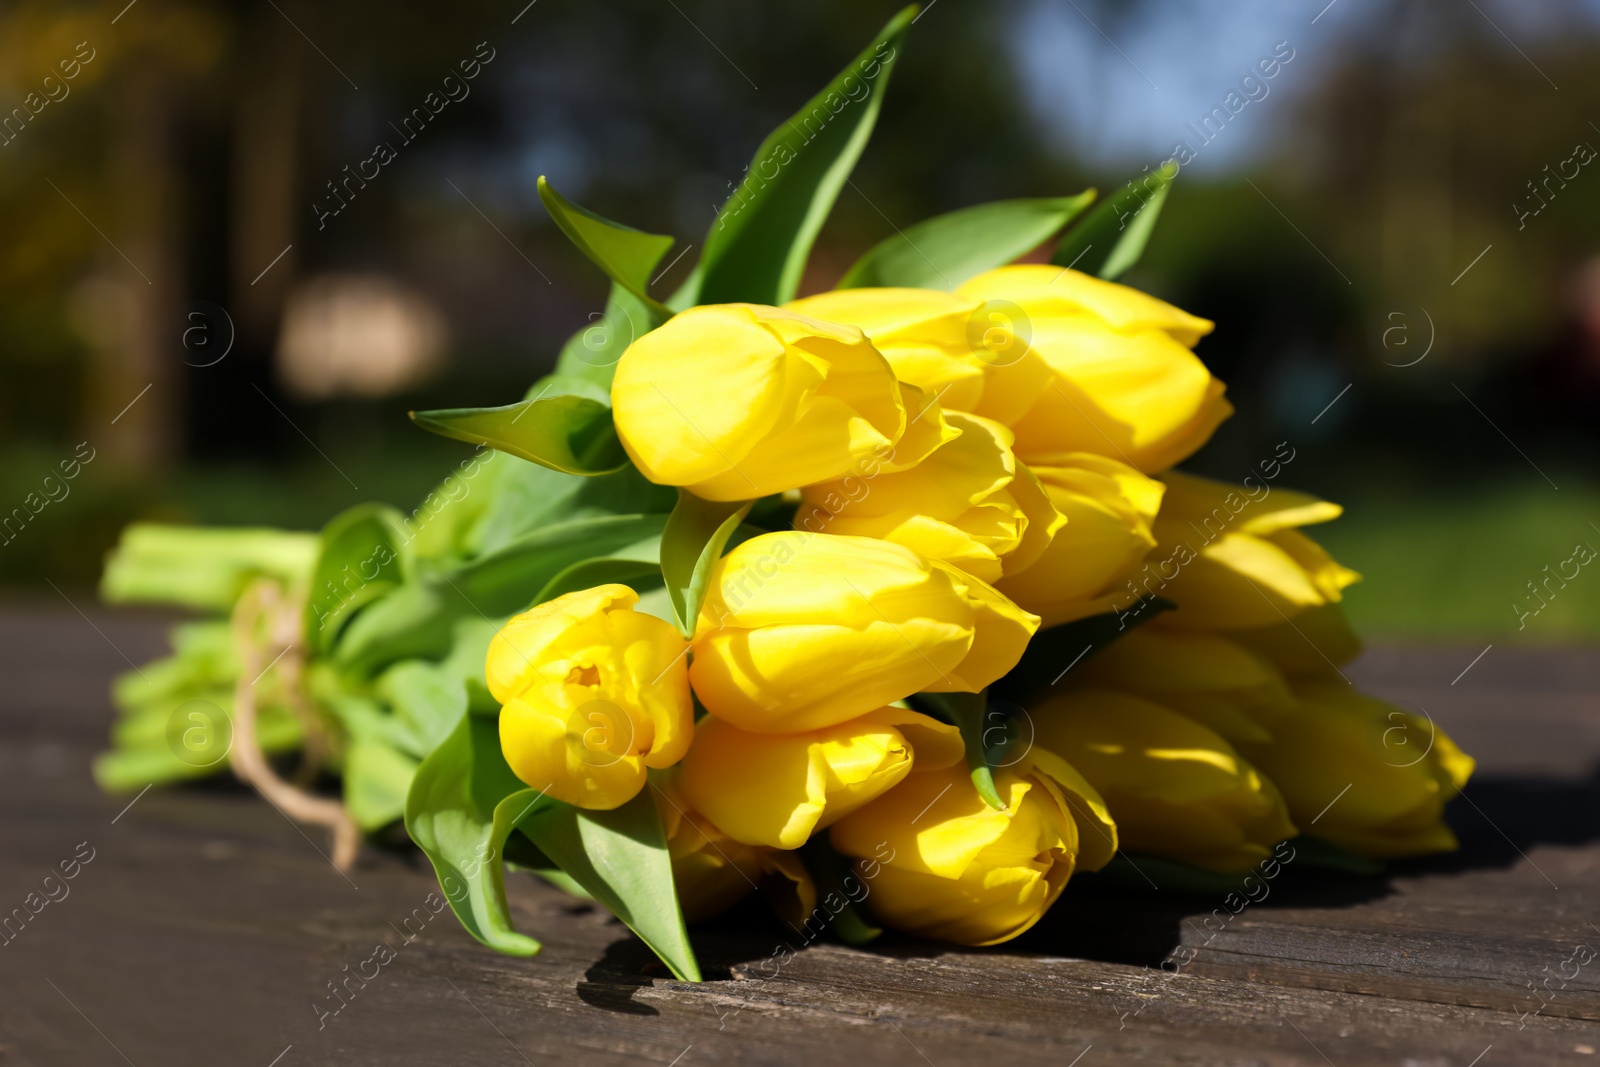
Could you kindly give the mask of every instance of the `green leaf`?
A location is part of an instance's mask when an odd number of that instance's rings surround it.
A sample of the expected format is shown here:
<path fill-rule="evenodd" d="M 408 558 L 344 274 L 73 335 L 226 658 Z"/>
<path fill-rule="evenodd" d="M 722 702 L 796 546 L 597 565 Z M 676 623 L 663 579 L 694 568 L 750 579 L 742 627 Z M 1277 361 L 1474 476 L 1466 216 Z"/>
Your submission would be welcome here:
<path fill-rule="evenodd" d="M 502 854 L 504 833 L 497 834 L 496 807 L 509 796 L 530 791 L 513 774 L 501 754 L 497 723 L 471 715 L 464 716 L 449 738 L 423 761 L 413 780 L 405 805 L 405 823 L 408 834 L 430 859 L 450 905 L 468 932 L 487 946 L 511 955 L 528 956 L 540 951 L 540 943 L 513 930 L 504 888 Z"/>
<path fill-rule="evenodd" d="M 442 665 L 422 660 L 407 660 L 394 665 L 379 679 L 377 690 L 393 710 L 398 734 L 403 746 L 415 756 L 425 757 L 447 738 L 467 711 L 468 701 L 465 679 Z"/>
<path fill-rule="evenodd" d="M 1172 602 L 1159 597 L 1146 597 L 1136 602 L 1127 610 L 1088 617 L 1039 631 L 1030 642 L 1016 666 L 991 687 L 992 696 L 1025 706 L 1041 691 L 1058 682 L 1066 672 L 1135 628 L 1162 613 L 1177 607 Z"/>
<path fill-rule="evenodd" d="M 861 257 L 838 284 L 839 289 L 862 287 L 907 287 L 952 290 L 975 275 L 1012 262 L 1053 236 L 1091 204 L 1097 194 L 1091 189 L 1073 197 L 1005 200 L 964 208 L 926 220 L 883 240 Z"/>
<path fill-rule="evenodd" d="M 647 233 L 606 219 L 564 198 L 548 182 L 543 175 L 537 181 L 539 197 L 558 227 L 581 251 L 616 283 L 622 286 L 663 320 L 671 315 L 671 311 L 648 296 L 647 289 L 650 273 L 674 242 L 672 237 Z"/>
<path fill-rule="evenodd" d="M 738 188 L 720 210 L 705 241 L 698 269 L 698 291 L 674 293 L 673 306 L 689 296 L 688 303 L 752 302 L 778 305 L 794 298 L 813 243 L 872 132 L 891 72 L 917 7 L 903 9 L 841 74 L 763 141 Z"/>
<path fill-rule="evenodd" d="M 657 551 L 666 515 L 604 515 L 541 527 L 462 567 L 427 575 L 396 590 L 364 611 L 341 635 L 332 655 L 339 666 L 359 674 L 375 672 L 398 660 L 413 658 L 437 659 L 446 655 L 456 640 L 456 623 L 466 618 L 498 619 L 526 609 L 560 573 L 591 558 L 615 555 L 623 558 L 648 559 Z"/>
<path fill-rule="evenodd" d="M 687 637 L 692 636 L 712 571 L 728 540 L 748 513 L 753 502 L 715 502 L 702 499 L 681 488 L 678 503 L 668 519 L 662 535 L 660 550 L 661 571 L 680 631 Z"/>
<path fill-rule="evenodd" d="M 825 900 L 834 897 L 844 902 L 840 911 L 833 915 L 833 928 L 840 938 L 848 944 L 857 946 L 869 943 L 882 934 L 882 929 L 874 926 L 864 918 L 849 890 L 846 880 L 855 876 L 848 862 L 832 849 L 829 833 L 825 830 L 812 836 L 800 849 L 801 858 L 817 886 L 818 897 Z"/>
<path fill-rule="evenodd" d="M 360 608 L 402 584 L 411 574 L 410 556 L 403 515 L 394 508 L 377 504 L 363 504 L 350 508 L 330 521 L 321 535 L 321 551 L 313 570 L 304 626 L 312 653 L 323 654 L 333 645 L 339 632 L 355 617 Z"/>
<path fill-rule="evenodd" d="M 679 979 L 697 982 L 703 980 L 690 943 L 677 896 L 663 829 L 648 787 L 627 803 L 611 811 L 591 811 L 557 803 L 522 818 L 516 823 L 544 854 L 645 941 Z"/>
<path fill-rule="evenodd" d="M 919 694 L 914 698 L 918 703 L 932 708 L 945 720 L 957 726 L 961 732 L 971 779 L 981 798 L 995 810 L 1006 811 L 1007 805 L 998 792 L 993 776 L 993 768 L 1003 753 L 985 743 L 985 735 L 988 731 L 988 695 L 986 690 L 975 693 L 952 692 Z"/>
<path fill-rule="evenodd" d="M 604 312 L 571 336 L 562 348 L 556 364 L 557 374 L 584 379 L 606 389 L 610 387 L 616 365 L 632 342 L 663 323 L 672 310 L 640 298 L 619 283 L 613 282 Z"/>
<path fill-rule="evenodd" d="M 345 754 L 343 770 L 343 795 L 346 808 L 361 829 L 370 832 L 381 828 L 403 817 L 408 791 L 418 767 L 418 761 L 385 744 L 365 742 L 352 744 Z"/>
<path fill-rule="evenodd" d="M 599 475 L 621 470 L 629 461 L 616 434 L 609 403 L 586 396 L 569 394 L 545 395 L 499 407 L 446 409 L 410 412 L 411 419 L 424 428 L 442 436 L 475 444 L 482 444 L 563 473 L 582 475 Z"/>
<path fill-rule="evenodd" d="M 1294 862 L 1299 866 L 1358 876 L 1377 876 L 1384 873 L 1386 866 L 1383 862 L 1354 852 L 1321 838 L 1308 835 L 1294 837 L 1289 843 L 1294 850 L 1290 859 L 1284 862 Z"/>
<path fill-rule="evenodd" d="M 1178 172 L 1178 163 L 1169 161 L 1155 171 L 1133 180 L 1115 195 L 1104 201 L 1068 232 L 1056 249 L 1052 263 L 1114 281 L 1136 264 L 1143 252 L 1158 219 L 1172 182 Z"/>

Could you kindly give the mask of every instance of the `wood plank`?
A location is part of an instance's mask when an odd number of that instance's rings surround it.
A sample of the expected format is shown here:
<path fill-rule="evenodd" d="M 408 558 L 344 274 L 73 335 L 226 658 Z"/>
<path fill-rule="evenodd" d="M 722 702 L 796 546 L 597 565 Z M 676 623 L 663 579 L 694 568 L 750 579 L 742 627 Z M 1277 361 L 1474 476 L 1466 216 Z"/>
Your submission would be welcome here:
<path fill-rule="evenodd" d="M 95 791 L 85 768 L 110 719 L 103 685 L 125 663 L 113 644 L 142 660 L 161 648 L 158 620 L 90 613 L 103 635 L 66 608 L 0 614 L 0 663 L 10 684 L 0 694 L 0 907 L 16 906 L 83 840 L 96 850 L 62 900 L 44 907 L 0 953 L 0 1062 L 69 1064 L 195 1064 L 297 1064 L 836 1063 L 846 1058 L 909 1064 L 1122 1062 L 1459 1065 L 1587 1062 L 1600 1042 L 1600 959 L 1534 1014 L 1525 983 L 1556 967 L 1581 938 L 1599 949 L 1600 834 L 1591 656 L 1494 649 L 1453 689 L 1449 686 L 1478 649 L 1379 650 L 1356 669 L 1364 685 L 1392 694 L 1408 686 L 1481 761 L 1470 805 L 1451 811 L 1466 847 L 1455 857 L 1400 865 L 1388 878 L 1362 881 L 1287 869 L 1265 901 L 1249 907 L 1213 938 L 1201 924 L 1217 902 L 1075 882 L 1042 928 L 999 950 L 964 950 L 892 936 L 866 950 L 800 940 L 750 906 L 693 933 L 711 982 L 674 982 L 618 922 L 527 878 L 511 880 L 513 917 L 547 946 L 538 957 L 515 961 L 480 948 L 447 913 L 431 917 L 408 942 L 396 929 L 436 888 L 415 852 L 369 849 L 348 883 L 324 859 L 325 845 L 237 786 L 153 790 L 130 808 Z M 383 941 L 398 955 L 319 1028 L 317 1004 L 334 1007 L 326 983 L 344 978 Z M 1198 948 L 1194 963 L 1175 976 L 1152 966 L 1181 945 Z M 785 942 L 799 950 L 780 967 L 772 958 Z"/>

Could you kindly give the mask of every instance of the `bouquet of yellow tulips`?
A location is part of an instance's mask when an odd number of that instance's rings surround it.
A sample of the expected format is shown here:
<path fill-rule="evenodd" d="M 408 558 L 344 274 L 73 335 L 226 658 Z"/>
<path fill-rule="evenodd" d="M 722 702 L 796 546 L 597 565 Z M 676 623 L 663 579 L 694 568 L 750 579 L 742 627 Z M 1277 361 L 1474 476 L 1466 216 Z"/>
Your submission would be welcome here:
<path fill-rule="evenodd" d="M 1177 870 L 1245 874 L 1291 837 L 1324 857 L 1387 859 L 1455 847 L 1440 814 L 1473 765 L 1430 721 L 1356 692 L 1339 669 L 1360 650 L 1340 611 L 1341 590 L 1357 579 L 1302 531 L 1341 509 L 1278 485 L 1296 452 L 1286 441 L 1235 486 L 1175 471 L 1232 411 L 1221 384 L 1191 351 L 1213 324 L 1113 280 L 1139 259 L 1177 169 L 1170 164 L 1097 204 L 1091 193 L 979 205 L 912 225 L 865 253 L 833 291 L 795 298 L 811 245 L 873 126 L 915 9 L 896 17 L 844 72 L 761 145 L 740 188 L 716 217 L 689 282 L 659 301 L 646 282 L 673 241 L 606 220 L 539 184 L 555 223 L 612 281 L 605 319 L 567 344 L 553 373 L 509 406 L 413 413 L 420 426 L 479 447 L 413 515 L 370 504 L 338 516 L 321 535 L 133 527 L 106 572 L 108 598 L 176 601 L 231 614 L 179 628 L 174 658 L 118 685 L 117 745 L 96 768 L 107 789 L 127 789 L 232 767 L 297 817 L 331 826 L 347 862 L 360 836 L 399 821 L 433 862 L 448 900 L 471 934 L 504 953 L 533 954 L 539 943 L 510 926 L 503 871 L 524 868 L 609 907 L 683 979 L 700 977 L 686 929 L 760 889 L 797 928 L 865 941 L 882 927 L 978 946 L 1024 932 L 1058 900 L 1073 873 L 1103 869 L 1121 849 Z M 292 751 L 343 776 L 342 804 L 283 781 L 263 754 Z M 1016 262 L 1042 246 L 1049 262 Z"/>

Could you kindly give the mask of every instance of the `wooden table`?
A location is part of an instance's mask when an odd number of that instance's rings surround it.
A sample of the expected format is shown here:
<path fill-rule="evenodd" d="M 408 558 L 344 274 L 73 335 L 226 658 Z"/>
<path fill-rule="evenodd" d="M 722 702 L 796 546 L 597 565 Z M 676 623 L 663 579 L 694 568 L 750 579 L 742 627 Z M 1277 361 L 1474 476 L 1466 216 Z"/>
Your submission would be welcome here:
<path fill-rule="evenodd" d="M 1423 706 L 1480 761 L 1477 776 L 1449 814 L 1464 843 L 1459 855 L 1396 866 L 1386 879 L 1355 879 L 1286 868 L 1267 899 L 1246 909 L 1212 940 L 1199 921 L 1221 901 L 1074 882 L 1048 920 L 1023 940 L 977 952 L 891 936 L 865 952 L 826 942 L 802 950 L 783 968 L 758 966 L 795 933 L 748 909 L 694 934 L 710 980 L 699 986 L 671 980 L 611 917 L 521 876 L 510 879 L 516 923 L 546 943 L 539 957 L 510 960 L 480 947 L 444 912 L 407 943 L 396 930 L 436 886 L 414 851 L 368 849 L 348 880 L 325 861 L 321 834 L 304 834 L 263 801 L 231 784 L 150 791 L 133 804 L 98 793 L 86 768 L 107 733 L 109 677 L 164 650 L 162 620 L 101 611 L 75 596 L 87 615 L 61 604 L 0 612 L 0 792 L 3 802 L 0 908 L 20 906 L 59 862 L 92 851 L 92 861 L 1 950 L 0 1064 L 78 1065 L 533 1064 L 873 1063 L 992 1064 L 1225 1063 L 1437 1067 L 1600 1062 L 1600 957 L 1562 987 L 1558 973 L 1580 944 L 1600 949 L 1600 658 L 1589 651 L 1492 649 L 1453 683 L 1482 647 L 1375 649 L 1354 669 L 1365 688 Z M 327 987 L 371 956 L 380 941 L 398 954 L 321 1029 L 316 1005 L 332 1006 Z M 1151 969 L 1179 944 L 1204 947 L 1179 976 Z M 1551 977 L 1541 1011 L 1529 984 Z"/>

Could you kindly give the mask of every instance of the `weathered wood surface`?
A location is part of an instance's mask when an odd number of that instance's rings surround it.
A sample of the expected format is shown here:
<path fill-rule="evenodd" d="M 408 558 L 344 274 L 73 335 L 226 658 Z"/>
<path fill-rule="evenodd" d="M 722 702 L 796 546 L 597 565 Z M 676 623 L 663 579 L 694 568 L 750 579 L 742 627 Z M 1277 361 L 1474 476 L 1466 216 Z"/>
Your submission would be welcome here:
<path fill-rule="evenodd" d="M 1600 660 L 1590 651 L 1493 649 L 1452 685 L 1480 648 L 1376 649 L 1354 669 L 1364 687 L 1425 708 L 1480 761 L 1478 775 L 1450 814 L 1465 847 L 1454 857 L 1399 865 L 1384 879 L 1352 879 L 1286 868 L 1266 900 L 1250 906 L 1213 938 L 1201 923 L 1221 901 L 1074 882 L 1051 917 L 1023 939 L 995 950 L 969 951 L 893 937 L 864 952 L 825 942 L 804 948 L 783 966 L 762 962 L 800 938 L 749 909 L 694 934 L 710 980 L 698 986 L 671 980 L 611 918 L 525 878 L 512 878 L 513 917 L 547 947 L 534 959 L 504 959 L 476 945 L 445 912 L 407 943 L 396 930 L 435 886 L 416 853 L 368 849 L 348 881 L 324 860 L 321 835 L 306 836 L 260 799 L 229 785 L 150 791 L 133 805 L 98 794 L 86 770 L 111 718 L 105 684 L 114 673 L 164 651 L 160 621 L 91 609 L 86 617 L 64 606 L 0 612 L 0 834 L 0 911 L 16 906 L 85 841 L 95 857 L 0 953 L 0 1065 L 443 1064 L 978 1063 L 1388 1064 L 1421 1067 L 1600 1062 L 1600 958 L 1563 986 L 1558 973 L 1580 943 L 1600 949 Z M 320 1028 L 316 1005 L 334 1006 L 326 986 L 370 956 L 384 941 L 398 956 Z M 1179 944 L 1199 947 L 1194 963 L 1175 977 L 1154 967 Z M 1528 987 L 1550 978 L 1542 1007 Z"/>

